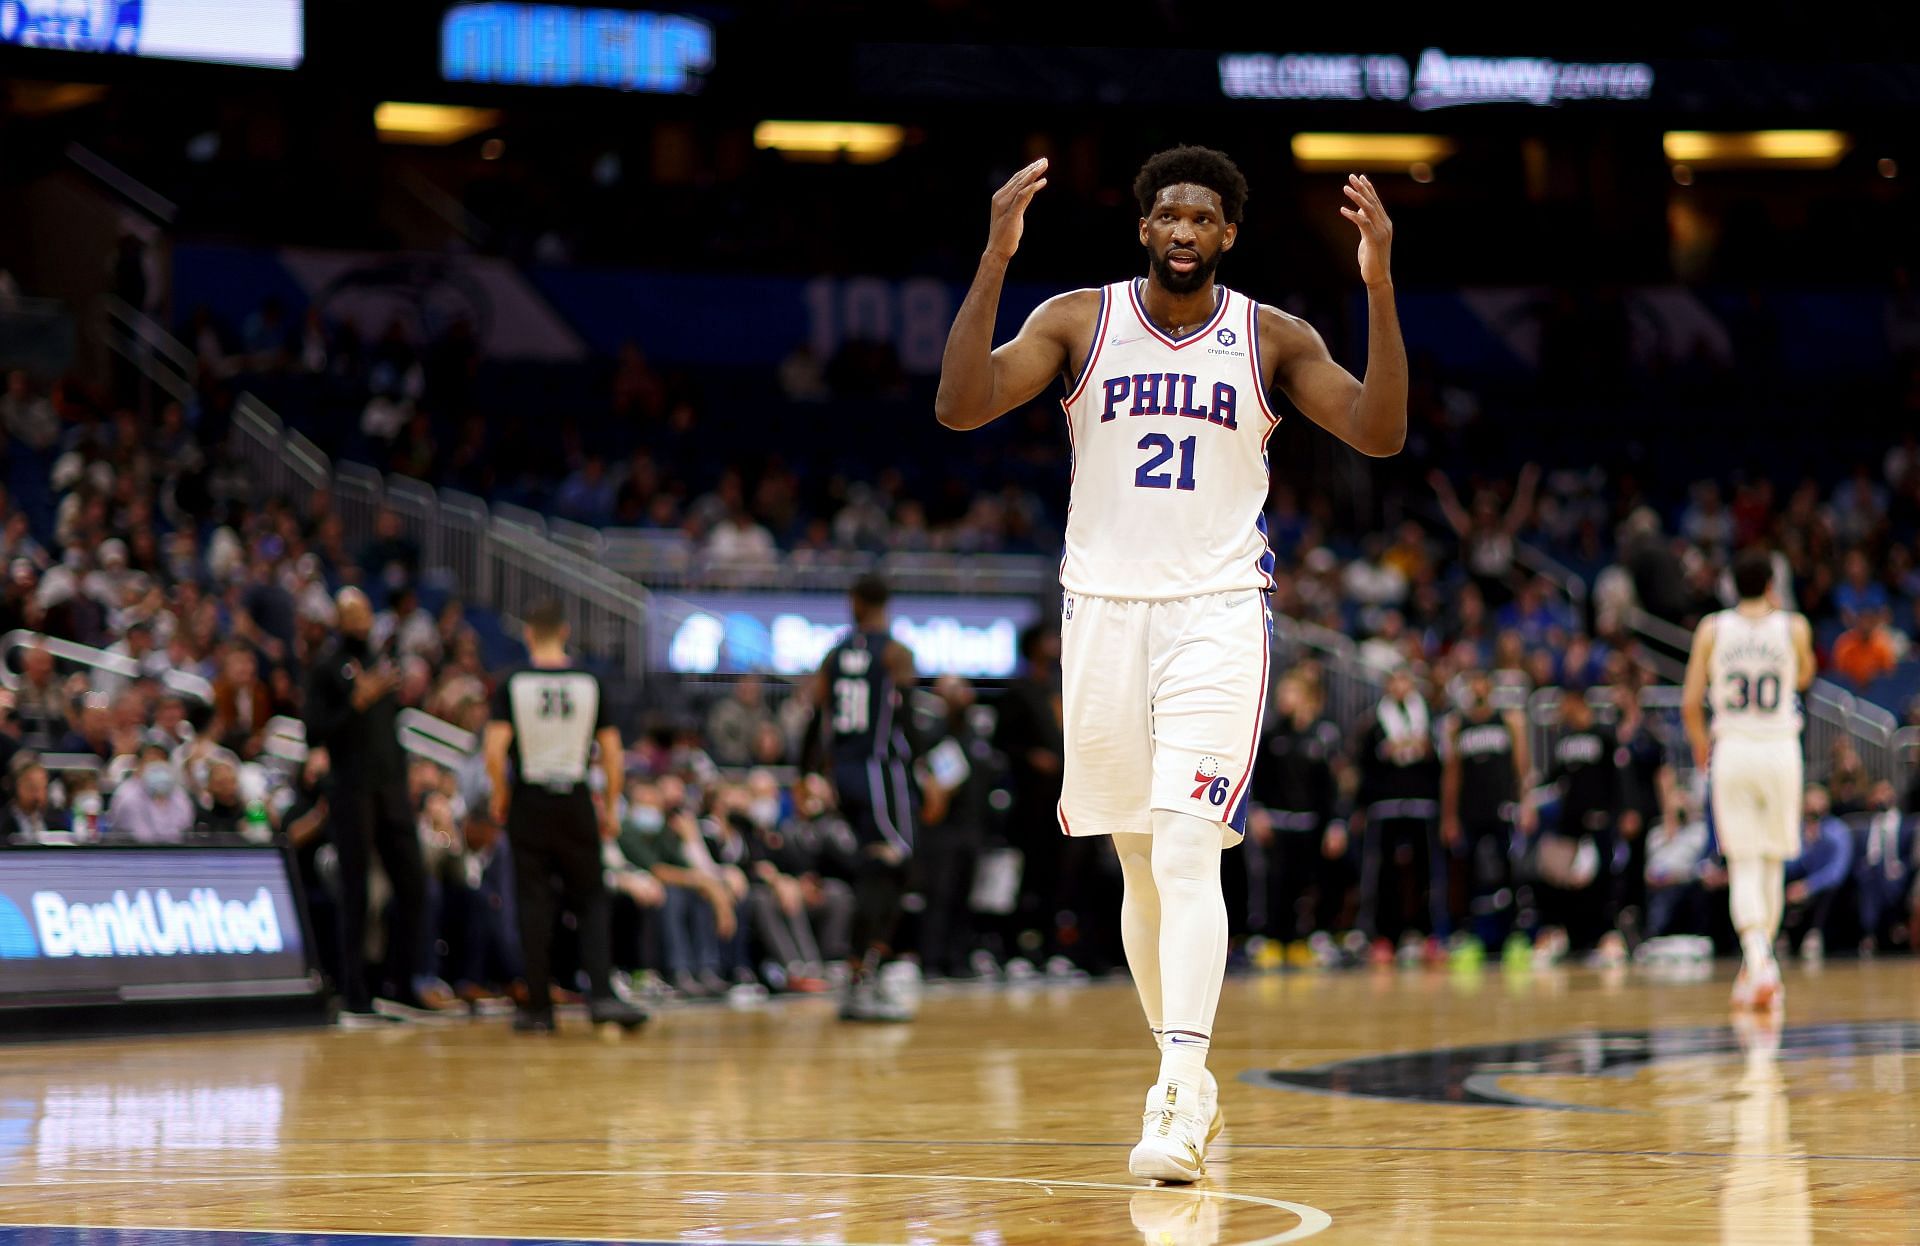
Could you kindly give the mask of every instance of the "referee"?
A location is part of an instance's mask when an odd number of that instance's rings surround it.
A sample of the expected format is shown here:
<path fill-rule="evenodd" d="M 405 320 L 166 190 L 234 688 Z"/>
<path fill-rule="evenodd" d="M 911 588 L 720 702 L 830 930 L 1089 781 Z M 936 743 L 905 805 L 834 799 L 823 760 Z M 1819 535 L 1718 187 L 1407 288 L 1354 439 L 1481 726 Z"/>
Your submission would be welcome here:
<path fill-rule="evenodd" d="M 569 629 L 558 603 L 542 602 L 528 612 L 524 626 L 529 663 L 506 673 L 496 690 L 484 739 L 494 819 L 506 828 L 513 857 L 517 910 L 529 997 L 513 1028 L 530 1034 L 553 1031 L 550 953 L 558 900 L 577 917 L 581 961 L 589 979 L 591 1019 L 633 1028 L 646 1020 L 646 1014 L 615 996 L 611 987 L 609 901 L 603 881 L 602 838 L 612 840 L 618 833 L 617 805 L 624 785 L 622 741 L 610 719 L 598 678 L 572 666 L 566 652 Z M 592 749 L 597 742 L 607 783 L 598 810 L 587 781 Z"/>

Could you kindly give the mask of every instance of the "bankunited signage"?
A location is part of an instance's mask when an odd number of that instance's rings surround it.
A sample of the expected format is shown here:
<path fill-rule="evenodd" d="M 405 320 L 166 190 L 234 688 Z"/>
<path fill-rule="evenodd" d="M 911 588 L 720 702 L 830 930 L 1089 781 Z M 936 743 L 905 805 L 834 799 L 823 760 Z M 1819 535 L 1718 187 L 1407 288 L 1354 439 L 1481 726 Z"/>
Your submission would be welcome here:
<path fill-rule="evenodd" d="M 243 955 L 283 952 L 286 944 L 270 892 L 261 886 L 250 900 L 226 899 L 215 888 L 197 888 L 179 898 L 167 889 L 116 890 L 106 902 L 76 902 L 55 891 L 35 891 L 32 896 L 33 929 L 27 942 L 15 938 L 13 952 L 0 942 L 0 958 L 42 955 L 51 958 L 133 956 Z M 0 903 L 18 915 L 12 901 L 0 897 Z"/>
<path fill-rule="evenodd" d="M 53 992 L 65 999 L 100 1000 L 293 993 L 309 988 L 311 979 L 299 908 L 283 852 L 270 848 L 59 848 L 15 848 L 0 853 L 0 1003 L 28 1003 Z"/>
<path fill-rule="evenodd" d="M 1451 55 L 1439 48 L 1427 48 L 1413 65 L 1397 54 L 1303 54 L 1227 53 L 1218 59 L 1221 94 L 1233 99 L 1324 101 L 1371 101 L 1403 104 L 1421 111 L 1468 105 L 1517 104 L 1547 107 L 1577 102 L 1631 102 L 1651 99 L 1654 83 L 1654 68 L 1639 62 L 1599 63 L 1563 62 L 1543 57 L 1488 57 Z"/>
<path fill-rule="evenodd" d="M 656 668 L 683 674 L 769 673 L 794 677 L 817 670 L 829 649 L 846 635 L 852 621 L 846 596 L 836 593 L 770 593 L 736 592 L 655 597 L 649 633 L 650 658 Z M 1006 596 L 958 597 L 900 596 L 890 602 L 891 634 L 913 653 L 917 670 L 924 676 L 952 674 L 970 678 L 1009 678 L 1018 672 L 1018 634 L 1040 618 L 1040 606 L 1030 598 Z"/>

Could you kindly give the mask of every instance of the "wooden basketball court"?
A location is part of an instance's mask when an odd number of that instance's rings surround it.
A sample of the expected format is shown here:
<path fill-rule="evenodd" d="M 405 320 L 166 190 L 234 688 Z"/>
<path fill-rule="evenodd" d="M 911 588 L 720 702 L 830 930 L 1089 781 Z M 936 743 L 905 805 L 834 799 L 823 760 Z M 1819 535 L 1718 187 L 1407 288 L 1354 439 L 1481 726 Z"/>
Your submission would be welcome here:
<path fill-rule="evenodd" d="M 299 1246 L 349 1237 L 777 1243 L 1212 1243 L 1899 1242 L 1920 1240 L 1920 964 L 1888 961 L 1791 974 L 1785 1031 L 1738 1035 L 1726 1025 L 1726 982 L 1662 984 L 1638 975 L 1403 972 L 1273 976 L 1229 982 L 1215 1057 L 1229 1123 L 1204 1186 L 1146 1190 L 1125 1169 L 1155 1059 L 1128 984 L 930 992 L 919 1022 L 896 1028 L 847 1027 L 824 1000 L 663 1014 L 646 1033 L 517 1038 L 501 1022 L 363 1033 L 309 1031 L 0 1048 L 0 1226 L 96 1226 L 125 1232 L 0 1229 L 0 1242 L 109 1244 L 252 1242 Z"/>

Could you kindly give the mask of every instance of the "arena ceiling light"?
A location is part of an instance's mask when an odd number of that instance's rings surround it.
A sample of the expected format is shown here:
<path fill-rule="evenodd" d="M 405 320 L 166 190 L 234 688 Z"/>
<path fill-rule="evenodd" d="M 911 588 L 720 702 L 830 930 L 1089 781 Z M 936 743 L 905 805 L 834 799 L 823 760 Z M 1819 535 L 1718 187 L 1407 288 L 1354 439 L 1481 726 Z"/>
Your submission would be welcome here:
<path fill-rule="evenodd" d="M 389 102 L 377 104 L 374 119 L 380 138 L 385 142 L 422 145 L 446 145 L 495 127 L 500 123 L 501 113 L 497 110 L 432 104 Z"/>
<path fill-rule="evenodd" d="M 1740 132 L 1669 131 L 1662 136 L 1665 154 L 1670 163 L 1697 168 L 1832 168 L 1851 148 L 1851 138 L 1843 132 L 1830 130 L 1767 130 Z"/>
<path fill-rule="evenodd" d="M 756 148 L 776 151 L 791 160 L 828 162 L 843 158 L 853 163 L 879 163 L 896 155 L 905 140 L 905 130 L 900 125 L 875 123 L 767 120 L 755 126 L 754 141 Z"/>
<path fill-rule="evenodd" d="M 1407 171 L 1419 166 L 1428 169 L 1455 153 L 1456 143 L 1444 136 L 1425 134 L 1303 132 L 1294 135 L 1290 144 L 1297 167 L 1306 172 Z"/>

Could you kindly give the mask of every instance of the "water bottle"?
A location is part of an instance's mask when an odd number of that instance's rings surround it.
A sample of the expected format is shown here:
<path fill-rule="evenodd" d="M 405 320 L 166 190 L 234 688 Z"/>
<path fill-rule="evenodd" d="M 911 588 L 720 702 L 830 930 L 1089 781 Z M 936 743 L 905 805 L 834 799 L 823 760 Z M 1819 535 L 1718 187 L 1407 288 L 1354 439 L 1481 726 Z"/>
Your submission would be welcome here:
<path fill-rule="evenodd" d="M 272 831 L 264 800 L 257 797 L 247 802 L 241 830 L 242 837 L 249 843 L 266 843 L 271 841 Z"/>
<path fill-rule="evenodd" d="M 103 802 L 98 791 L 82 791 L 75 796 L 71 813 L 71 828 L 74 841 L 82 843 L 94 842 L 99 838 L 100 818 Z"/>

